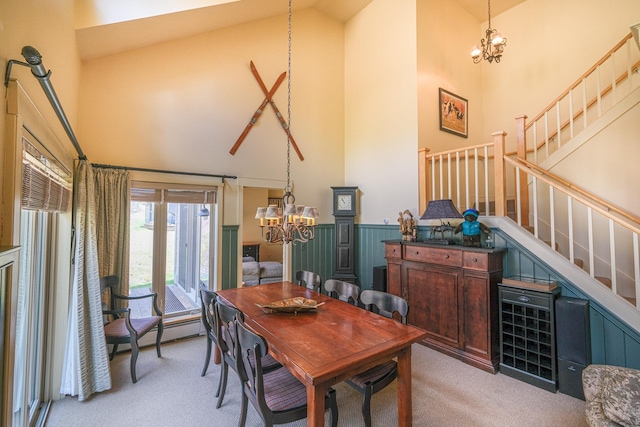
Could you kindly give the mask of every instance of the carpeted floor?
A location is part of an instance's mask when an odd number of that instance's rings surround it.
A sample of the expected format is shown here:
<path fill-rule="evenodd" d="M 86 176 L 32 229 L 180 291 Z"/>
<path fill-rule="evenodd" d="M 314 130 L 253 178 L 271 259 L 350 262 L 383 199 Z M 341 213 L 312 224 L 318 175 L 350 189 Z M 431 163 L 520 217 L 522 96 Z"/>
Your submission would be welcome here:
<path fill-rule="evenodd" d="M 157 358 L 153 346 L 140 352 L 137 367 L 138 382 L 132 385 L 129 372 L 129 353 L 117 355 L 111 365 L 113 383 L 112 390 L 97 394 L 87 401 L 79 402 L 75 397 L 68 397 L 53 403 L 46 423 L 47 427 L 87 427 L 111 425 L 130 426 L 195 426 L 236 427 L 238 419 L 240 402 L 240 386 L 235 372 L 231 371 L 223 406 L 215 410 L 215 394 L 219 376 L 219 366 L 211 364 L 205 377 L 200 377 L 206 349 L 205 338 L 199 337 L 163 344 L 162 349 L 163 358 Z M 545 427 L 582 427 L 587 425 L 584 416 L 584 402 L 564 394 L 548 392 L 501 374 L 491 375 L 416 343 L 413 347 L 413 426 Z M 373 397 L 372 406 L 373 427 L 385 427 L 397 425 L 396 387 L 394 383 Z M 343 382 L 336 385 L 339 408 L 339 426 L 364 426 L 360 410 L 360 395 Z M 256 412 L 250 407 L 246 427 L 263 425 Z M 306 426 L 306 419 L 287 425 L 299 427 Z"/>

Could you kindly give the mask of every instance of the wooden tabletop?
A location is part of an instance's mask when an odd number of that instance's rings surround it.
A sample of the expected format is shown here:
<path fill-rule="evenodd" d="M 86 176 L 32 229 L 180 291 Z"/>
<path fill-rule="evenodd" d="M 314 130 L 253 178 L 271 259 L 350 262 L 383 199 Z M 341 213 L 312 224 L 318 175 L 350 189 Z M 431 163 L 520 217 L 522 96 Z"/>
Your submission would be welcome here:
<path fill-rule="evenodd" d="M 398 419 L 400 427 L 411 425 L 411 345 L 424 338 L 425 332 L 418 328 L 400 323 L 289 282 L 279 282 L 269 284 L 218 291 L 220 297 L 243 312 L 246 323 L 267 340 L 270 353 L 294 375 L 307 386 L 308 402 L 308 426 L 324 425 L 324 395 L 328 387 L 394 357 L 398 358 Z M 325 303 L 315 311 L 299 313 L 267 313 L 255 304 L 263 304 L 299 296 Z"/>

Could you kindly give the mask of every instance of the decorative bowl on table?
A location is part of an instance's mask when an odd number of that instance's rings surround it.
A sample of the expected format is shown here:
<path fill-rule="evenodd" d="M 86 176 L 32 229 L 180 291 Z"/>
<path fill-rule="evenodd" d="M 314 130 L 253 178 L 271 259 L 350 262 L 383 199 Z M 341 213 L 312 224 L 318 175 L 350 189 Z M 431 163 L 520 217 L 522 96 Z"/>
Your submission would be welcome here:
<path fill-rule="evenodd" d="M 256 304 L 257 306 L 262 308 L 265 313 L 272 313 L 276 312 L 289 313 L 307 312 L 316 310 L 319 307 L 325 303 L 323 302 L 319 303 L 315 300 L 302 297 L 296 297 L 264 304 Z"/>

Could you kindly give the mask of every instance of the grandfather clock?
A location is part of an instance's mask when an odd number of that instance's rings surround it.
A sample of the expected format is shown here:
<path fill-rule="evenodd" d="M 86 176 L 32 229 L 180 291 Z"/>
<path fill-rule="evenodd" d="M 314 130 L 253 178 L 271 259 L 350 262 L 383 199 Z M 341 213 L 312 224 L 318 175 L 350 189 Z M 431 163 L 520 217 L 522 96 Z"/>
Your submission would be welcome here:
<path fill-rule="evenodd" d="M 354 218 L 356 214 L 356 197 L 357 187 L 331 187 L 333 190 L 333 214 L 335 218 L 335 269 L 332 278 L 356 284 L 357 277 L 355 273 L 355 245 Z"/>

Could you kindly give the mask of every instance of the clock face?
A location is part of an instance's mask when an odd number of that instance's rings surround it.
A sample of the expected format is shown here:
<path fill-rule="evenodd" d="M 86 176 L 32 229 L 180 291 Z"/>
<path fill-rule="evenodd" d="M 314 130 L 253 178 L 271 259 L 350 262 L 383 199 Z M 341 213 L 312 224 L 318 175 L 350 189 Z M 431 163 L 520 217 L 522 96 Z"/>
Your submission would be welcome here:
<path fill-rule="evenodd" d="M 340 210 L 351 210 L 352 208 L 352 199 L 351 195 L 337 195 L 337 209 Z"/>

